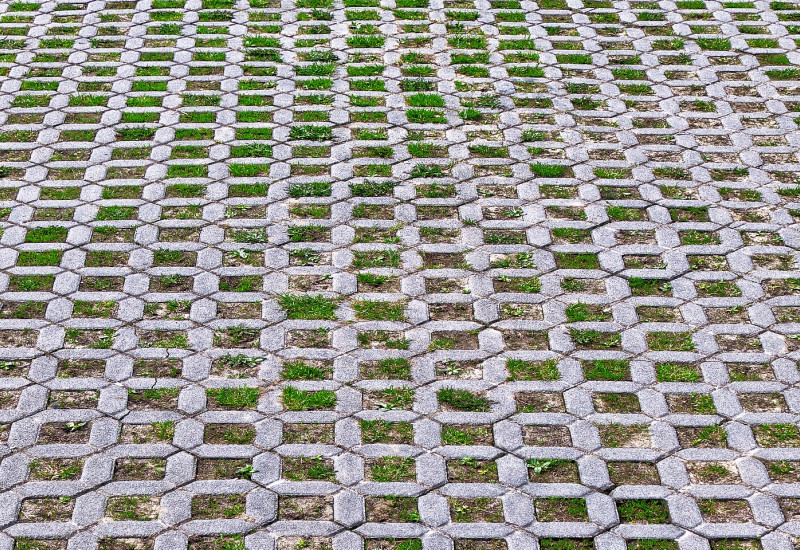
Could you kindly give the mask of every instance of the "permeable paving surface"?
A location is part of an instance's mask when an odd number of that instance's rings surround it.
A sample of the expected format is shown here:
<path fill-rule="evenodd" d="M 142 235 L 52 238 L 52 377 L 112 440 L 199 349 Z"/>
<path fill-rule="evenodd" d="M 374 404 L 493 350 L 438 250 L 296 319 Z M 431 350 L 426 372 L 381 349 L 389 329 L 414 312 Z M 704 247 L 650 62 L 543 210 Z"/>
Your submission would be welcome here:
<path fill-rule="evenodd" d="M 800 177 L 800 5 L 788 1 L 636 0 L 123 0 L 16 2 L 0 4 L 0 550 L 792 550 L 800 533 L 800 372 L 800 271 L 797 266 Z"/>

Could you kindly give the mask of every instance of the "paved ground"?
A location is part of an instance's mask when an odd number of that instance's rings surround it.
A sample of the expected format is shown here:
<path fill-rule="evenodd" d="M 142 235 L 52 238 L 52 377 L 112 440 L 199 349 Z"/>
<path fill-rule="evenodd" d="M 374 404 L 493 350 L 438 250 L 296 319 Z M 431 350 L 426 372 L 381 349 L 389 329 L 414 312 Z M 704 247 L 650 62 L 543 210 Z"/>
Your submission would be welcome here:
<path fill-rule="evenodd" d="M 0 6 L 0 550 L 537 550 L 792 550 L 800 533 L 800 373 L 799 218 L 800 6 L 788 1 L 634 0 L 158 0 L 15 1 Z"/>

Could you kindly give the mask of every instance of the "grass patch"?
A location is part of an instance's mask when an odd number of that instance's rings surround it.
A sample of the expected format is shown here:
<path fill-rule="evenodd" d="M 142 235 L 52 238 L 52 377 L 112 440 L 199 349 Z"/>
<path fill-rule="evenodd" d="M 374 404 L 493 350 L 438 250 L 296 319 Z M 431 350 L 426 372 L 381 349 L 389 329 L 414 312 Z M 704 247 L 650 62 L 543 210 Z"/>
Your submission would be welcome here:
<path fill-rule="evenodd" d="M 284 405 L 288 410 L 295 411 L 301 411 L 331 409 L 337 404 L 337 398 L 334 392 L 329 390 L 309 391 L 300 390 L 292 386 L 287 386 L 283 388 L 282 399 Z"/>
<path fill-rule="evenodd" d="M 507 359 L 506 366 L 509 372 L 509 380 L 535 380 L 552 381 L 560 379 L 560 373 L 558 369 L 558 362 L 555 358 L 544 361 L 526 361 L 518 359 Z"/>
<path fill-rule="evenodd" d="M 45 251 L 20 251 L 17 260 L 17 266 L 56 266 L 60 264 L 63 251 L 59 250 L 47 250 Z"/>
<path fill-rule="evenodd" d="M 691 336 L 692 332 L 649 332 L 647 336 L 648 347 L 655 351 L 694 351 L 695 347 Z"/>
<path fill-rule="evenodd" d="M 300 295 L 284 294 L 279 297 L 279 303 L 286 313 L 289 319 L 333 320 L 337 319 L 335 312 L 337 305 L 335 300 L 321 295 Z"/>
<path fill-rule="evenodd" d="M 630 366 L 628 360 L 621 360 L 611 359 L 601 360 L 594 360 L 584 361 L 583 366 L 584 374 L 587 380 L 620 381 L 629 379 L 630 375 Z"/>
<path fill-rule="evenodd" d="M 479 412 L 487 412 L 491 406 L 491 402 L 488 398 L 474 394 L 464 389 L 448 388 L 443 388 L 437 391 L 437 397 L 440 403 L 446 404 L 460 411 Z"/>
<path fill-rule="evenodd" d="M 379 301 L 355 301 L 352 306 L 359 320 L 403 321 L 405 305 L 403 303 Z"/>
<path fill-rule="evenodd" d="M 678 363 L 666 362 L 668 363 L 661 363 L 656 365 L 656 378 L 658 382 L 697 382 L 702 380 L 702 375 L 694 365 L 686 365 Z"/>
<path fill-rule="evenodd" d="M 63 227 L 51 226 L 53 227 L 38 227 L 29 229 L 26 234 L 25 241 L 27 243 L 44 243 L 65 242 L 67 235 L 67 229 Z"/>
<path fill-rule="evenodd" d="M 663 524 L 669 522 L 669 514 L 666 502 L 658 499 L 628 499 L 617 502 L 617 509 L 621 523 L 634 523 Z"/>
<path fill-rule="evenodd" d="M 289 362 L 284 365 L 283 378 L 290 380 L 321 380 L 327 377 L 328 370 L 310 365 L 301 360 Z"/>
<path fill-rule="evenodd" d="M 244 387 L 228 387 L 222 388 L 206 389 L 208 399 L 213 400 L 217 406 L 228 409 L 240 410 L 251 409 L 256 406 L 259 396 L 259 392 L 258 388 Z"/>

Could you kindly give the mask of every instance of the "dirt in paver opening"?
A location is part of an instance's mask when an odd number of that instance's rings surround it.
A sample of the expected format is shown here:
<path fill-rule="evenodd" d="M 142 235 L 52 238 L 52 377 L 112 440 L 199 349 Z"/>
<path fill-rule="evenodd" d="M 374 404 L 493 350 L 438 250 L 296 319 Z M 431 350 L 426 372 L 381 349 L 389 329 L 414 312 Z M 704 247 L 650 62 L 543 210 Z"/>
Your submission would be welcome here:
<path fill-rule="evenodd" d="M 434 303 L 429 305 L 428 309 L 431 320 L 436 321 L 474 321 L 473 308 L 472 304 L 466 303 Z"/>
<path fill-rule="evenodd" d="M 331 539 L 327 537 L 318 537 L 307 536 L 303 537 L 282 537 L 277 539 L 277 550 L 332 550 L 333 547 Z"/>
<path fill-rule="evenodd" d="M 38 332 L 32 329 L 14 330 L 8 330 L 4 329 L 0 331 L 0 348 L 31 348 L 36 346 L 38 336 Z"/>
<path fill-rule="evenodd" d="M 630 447 L 650 447 L 652 443 L 651 437 L 648 426 L 643 424 L 631 424 L 627 425 L 619 424 L 609 424 L 605 425 L 597 425 L 601 443 L 605 447 L 613 448 Z"/>
<path fill-rule="evenodd" d="M 595 409 L 598 413 L 608 413 L 627 414 L 640 412 L 641 410 L 639 399 L 636 394 L 628 393 L 612 393 L 593 393 L 592 399 Z"/>
<path fill-rule="evenodd" d="M 494 483 L 498 482 L 498 475 L 496 462 L 492 460 L 481 460 L 471 457 L 464 457 L 464 458 L 447 461 L 447 477 L 449 482 L 454 483 Z"/>
<path fill-rule="evenodd" d="M 762 447 L 773 447 L 784 448 L 800 446 L 800 433 L 797 426 L 792 423 L 784 423 L 780 424 L 761 424 L 752 426 L 752 431 L 758 445 Z"/>
<path fill-rule="evenodd" d="M 540 447 L 572 447 L 572 439 L 569 429 L 565 426 L 549 426 L 527 425 L 523 427 L 523 440 L 526 445 Z"/>
<path fill-rule="evenodd" d="M 474 350 L 479 348 L 479 340 L 478 331 L 446 331 L 432 332 L 430 335 L 430 350 Z"/>
<path fill-rule="evenodd" d="M 238 494 L 210 494 L 208 495 L 197 495 L 192 498 L 191 507 L 192 519 L 248 519 L 246 515 L 246 496 Z"/>
<path fill-rule="evenodd" d="M 666 269 L 666 265 L 660 255 L 624 255 L 623 259 L 626 269 Z"/>
<path fill-rule="evenodd" d="M 800 307 L 794 306 L 779 306 L 771 308 L 777 322 L 780 323 L 795 323 L 800 322 Z"/>
<path fill-rule="evenodd" d="M 491 497 L 469 498 L 458 498 L 450 497 L 448 500 L 450 511 L 451 521 L 458 523 L 500 523 L 504 522 L 504 513 L 501 499 Z"/>
<path fill-rule="evenodd" d="M 149 521 L 157 519 L 159 514 L 159 509 L 160 497 L 151 495 L 127 495 L 110 497 L 106 503 L 105 517 L 115 521 Z"/>
<path fill-rule="evenodd" d="M 703 308 L 707 318 L 710 323 L 717 323 L 724 324 L 736 322 L 737 323 L 748 323 L 750 318 L 746 308 L 739 306 L 734 306 L 730 307 L 721 307 Z"/>
<path fill-rule="evenodd" d="M 280 495 L 278 498 L 278 519 L 283 520 L 301 520 L 308 521 L 333 520 L 333 498 L 330 496 L 294 496 Z"/>
<path fill-rule="evenodd" d="M 477 380 L 482 378 L 483 374 L 483 361 L 477 360 L 458 360 L 446 359 L 435 364 L 435 368 L 437 379 L 462 379 Z"/>
<path fill-rule="evenodd" d="M 590 538 L 578 539 L 580 538 L 541 538 L 539 542 L 541 550 L 590 550 L 594 548 L 594 539 Z"/>
<path fill-rule="evenodd" d="M 716 408 L 713 398 L 710 394 L 690 393 L 692 394 L 666 394 L 666 399 L 670 412 L 676 414 L 716 414 Z"/>
<path fill-rule="evenodd" d="M 63 360 L 58 362 L 57 372 L 57 376 L 65 378 L 70 377 L 82 378 L 85 377 L 97 377 L 101 378 L 105 377 L 105 361 L 101 360 Z"/>
<path fill-rule="evenodd" d="M 290 276 L 289 281 L 289 289 L 293 291 L 306 292 L 329 292 L 333 291 L 333 278 L 328 274 L 323 275 L 302 275 Z"/>
<path fill-rule="evenodd" d="M 365 499 L 366 518 L 367 522 L 390 523 L 416 523 L 421 520 L 418 508 L 418 499 L 414 497 L 392 496 L 374 497 L 368 495 Z"/>
<path fill-rule="evenodd" d="M 541 331 L 532 331 L 510 330 L 502 332 L 505 345 L 507 350 L 545 350 L 549 349 L 549 338 L 547 332 Z"/>
<path fill-rule="evenodd" d="M 420 227 L 419 233 L 421 242 L 427 244 L 451 243 L 455 244 L 460 242 L 461 231 L 456 229 L 446 229 L 438 227 Z"/>
<path fill-rule="evenodd" d="M 229 548 L 233 550 L 243 550 L 245 546 L 243 535 L 217 535 L 215 536 L 193 536 L 189 538 L 188 550 L 218 550 L 221 548 Z"/>
<path fill-rule="evenodd" d="M 196 479 L 204 480 L 227 479 L 249 479 L 257 470 L 253 468 L 251 459 L 247 458 L 238 459 L 216 458 L 198 458 L 196 464 Z"/>
<path fill-rule="evenodd" d="M 737 465 L 733 462 L 705 461 L 687 462 L 686 467 L 692 483 L 703 484 L 734 484 L 742 482 L 737 469 Z"/>
<path fill-rule="evenodd" d="M 698 499 L 697 503 L 704 521 L 715 523 L 745 523 L 753 521 L 753 515 L 749 503 L 745 500 L 702 499 Z"/>
<path fill-rule="evenodd" d="M 440 278 L 426 277 L 425 281 L 426 291 L 428 294 L 443 293 L 461 293 L 468 288 L 468 283 L 465 279 L 447 278 Z"/>
<path fill-rule="evenodd" d="M 357 281 L 358 291 L 366 293 L 375 292 L 399 292 L 401 288 L 400 281 L 397 276 L 383 275 L 377 275 L 370 273 L 366 273 L 362 272 L 357 275 Z"/>
<path fill-rule="evenodd" d="M 98 541 L 98 550 L 153 550 L 155 543 L 155 539 L 141 538 L 103 538 Z"/>
<path fill-rule="evenodd" d="M 286 444 L 325 444 L 330 445 L 334 444 L 334 424 L 330 423 L 283 423 L 283 437 L 282 442 Z"/>
<path fill-rule="evenodd" d="M 753 336 L 737 334 L 717 334 L 716 341 L 719 347 L 720 352 L 762 352 L 762 344 L 760 338 Z"/>
<path fill-rule="evenodd" d="M 87 276 L 82 278 L 79 287 L 79 291 L 90 292 L 119 292 L 123 290 L 124 282 L 124 277 L 102 276 Z"/>
<path fill-rule="evenodd" d="M 70 521 L 75 505 L 75 499 L 70 497 L 58 497 L 54 498 L 29 498 L 22 501 L 18 516 L 18 521 L 26 523 L 31 522 L 61 522 Z"/>
<path fill-rule="evenodd" d="M 112 479 L 116 481 L 129 481 L 158 480 L 163 479 L 166 471 L 166 460 L 161 458 L 119 458 L 115 460 L 114 473 Z"/>
<path fill-rule="evenodd" d="M 108 349 L 112 347 L 115 335 L 114 329 L 109 328 L 100 330 L 86 329 L 67 329 L 65 332 L 65 348 L 71 348 Z"/>
<path fill-rule="evenodd" d="M 210 444 L 227 444 L 244 445 L 251 444 L 255 441 L 256 431 L 254 426 L 250 424 L 213 424 L 209 423 L 205 425 L 204 442 Z"/>
<path fill-rule="evenodd" d="M 96 407 L 100 397 L 100 392 L 85 390 L 77 390 L 73 391 L 51 391 L 47 401 L 47 407 L 51 409 L 91 409 Z"/>
<path fill-rule="evenodd" d="M 362 408 L 366 410 L 380 410 L 384 411 L 395 410 L 411 410 L 414 403 L 415 395 L 414 391 L 410 386 L 398 385 L 392 385 L 382 390 L 368 391 L 363 392 Z"/>
<path fill-rule="evenodd" d="M 292 330 L 287 333 L 287 346 L 295 348 L 328 348 L 331 344 L 331 333 L 326 329 L 323 328 L 315 330 Z"/>
<path fill-rule="evenodd" d="M 571 460 L 547 458 L 531 458 L 526 461 L 528 472 L 528 478 L 533 483 L 578 483 L 580 480 L 577 463 Z"/>
<path fill-rule="evenodd" d="M 44 319 L 47 305 L 45 302 L 31 302 L 33 301 L 23 302 L 0 301 L 0 318 L 5 319 Z"/>
<path fill-rule="evenodd" d="M 562 393 L 550 392 L 532 392 L 530 393 L 519 393 L 515 394 L 515 399 L 517 406 L 517 412 L 528 413 L 557 413 L 566 411 Z"/>
<path fill-rule="evenodd" d="M 498 307 L 501 319 L 535 320 L 539 320 L 543 319 L 542 306 L 539 304 L 519 303 L 511 302 L 504 302 Z"/>
<path fill-rule="evenodd" d="M 727 367 L 729 376 L 731 382 L 756 381 L 770 381 L 775 380 L 775 373 L 772 367 L 767 363 L 763 364 L 749 363 L 738 363 L 726 362 L 725 365 Z"/>
<path fill-rule="evenodd" d="M 715 540 L 710 541 L 712 550 L 761 550 L 762 546 L 760 540 L 756 539 L 740 538 L 725 538 L 727 539 Z"/>
<path fill-rule="evenodd" d="M 729 269 L 729 264 L 727 259 L 724 255 L 708 254 L 698 254 L 694 255 L 687 255 L 690 269 L 694 271 L 723 271 Z"/>
<path fill-rule="evenodd" d="M 395 538 L 388 538 L 384 539 L 365 539 L 365 550 L 422 550 L 422 543 L 421 539 Z"/>
<path fill-rule="evenodd" d="M 164 302 L 157 302 L 155 301 L 146 303 L 143 311 L 145 319 L 176 320 L 188 320 L 191 308 L 191 301 L 187 300 L 171 300 Z"/>
<path fill-rule="evenodd" d="M 37 440 L 37 444 L 67 444 L 88 443 L 91 427 L 90 422 L 77 420 L 63 423 L 46 423 L 41 425 Z"/>
<path fill-rule="evenodd" d="M 171 443 L 175 432 L 175 422 L 171 421 L 163 421 L 149 424 L 123 424 L 120 433 L 119 442 L 125 444 Z"/>
<path fill-rule="evenodd" d="M 534 506 L 537 520 L 541 522 L 555 522 L 588 521 L 588 514 L 585 500 L 580 498 L 571 498 L 549 497 L 547 498 L 541 498 L 536 500 Z"/>
<path fill-rule="evenodd" d="M 264 254 L 262 251 L 245 248 L 236 248 L 225 251 L 223 258 L 223 267 L 244 267 L 251 266 L 258 267 L 264 265 Z"/>
<path fill-rule="evenodd" d="M 377 379 L 386 380 L 390 379 L 397 380 L 411 380 L 411 367 L 409 361 L 403 358 L 388 358 L 376 361 L 365 361 L 360 364 L 360 369 L 361 377 L 367 379 Z"/>
<path fill-rule="evenodd" d="M 163 387 L 133 390 L 135 389 L 128 388 L 128 409 L 133 410 L 177 410 L 180 388 L 174 387 Z"/>
<path fill-rule="evenodd" d="M 591 279 L 579 277 L 565 277 L 561 280 L 560 287 L 565 293 L 590 294 L 605 294 L 607 291 L 606 282 L 602 280 Z"/>
<path fill-rule="evenodd" d="M 67 540 L 40 539 L 32 539 L 23 537 L 15 538 L 14 550 L 65 550 L 67 547 Z"/>
<path fill-rule="evenodd" d="M 21 392 L 17 391 L 0 391 L 0 409 L 12 409 L 16 408 L 20 398 Z"/>
<path fill-rule="evenodd" d="M 282 465 L 282 477 L 291 481 L 328 481 L 333 482 L 337 479 L 332 459 L 319 456 L 300 456 L 298 457 L 284 457 L 281 459 Z"/>
<path fill-rule="evenodd" d="M 96 226 L 92 234 L 91 242 L 96 243 L 129 243 L 133 242 L 135 228 L 125 227 L 103 226 Z"/>
<path fill-rule="evenodd" d="M 727 448 L 727 433 L 724 427 L 717 425 L 700 427 L 676 427 L 679 444 L 684 448 Z"/>
<path fill-rule="evenodd" d="M 762 287 L 767 297 L 795 295 L 800 294 L 800 279 L 792 278 L 788 278 L 786 279 L 770 279 L 762 282 Z"/>
<path fill-rule="evenodd" d="M 9 377 L 24 377 L 28 372 L 32 362 L 25 360 L 16 360 L 12 359 L 10 360 L 0 360 L 0 378 Z"/>
<path fill-rule="evenodd" d="M 800 461 L 786 460 L 770 460 L 760 459 L 764 465 L 769 476 L 772 481 L 778 483 L 795 483 L 800 482 Z"/>
<path fill-rule="evenodd" d="M 516 198 L 517 194 L 516 186 L 511 185 L 501 184 L 480 184 L 476 186 L 478 195 L 483 198 Z"/>
<path fill-rule="evenodd" d="M 169 228 L 167 229 L 161 229 L 159 232 L 158 239 L 163 242 L 199 242 L 200 230 L 193 228 Z"/>
<path fill-rule="evenodd" d="M 501 539 L 454 539 L 454 550 L 507 550 L 508 546 L 506 541 Z"/>
<path fill-rule="evenodd" d="M 796 521 L 800 520 L 800 499 L 796 498 L 779 498 L 778 502 L 782 511 L 786 521 Z"/>
<path fill-rule="evenodd" d="M 466 264 L 463 254 L 457 253 L 446 253 L 424 252 L 421 254 L 423 262 L 423 269 L 458 269 Z"/>
<path fill-rule="evenodd" d="M 226 378 L 238 378 L 257 377 L 260 366 L 264 359 L 263 357 L 258 355 L 253 356 L 235 352 L 231 352 L 212 360 L 211 375 Z"/>
<path fill-rule="evenodd" d="M 215 347 L 224 348 L 234 348 L 239 349 L 254 348 L 258 347 L 261 333 L 260 328 L 248 327 L 241 325 L 237 326 L 230 326 L 223 329 L 219 329 L 215 332 L 213 340 Z"/>
<path fill-rule="evenodd" d="M 614 461 L 607 463 L 610 479 L 615 485 L 657 485 L 661 482 L 660 477 L 655 464 L 650 462 L 624 461 Z"/>
<path fill-rule="evenodd" d="M 656 244 L 655 232 L 651 230 L 620 230 L 616 232 L 616 238 L 620 244 Z"/>
<path fill-rule="evenodd" d="M 79 479 L 81 477 L 85 460 L 81 458 L 36 458 L 29 463 L 29 472 L 28 479 L 40 481 L 71 481 Z"/>
<path fill-rule="evenodd" d="M 443 445 L 464 445 L 475 446 L 494 445 L 494 440 L 493 429 L 491 425 L 471 425 L 463 424 L 459 425 L 447 424 L 442 426 L 441 436 Z"/>
<path fill-rule="evenodd" d="M 678 546 L 677 542 L 673 540 L 663 539 L 640 539 L 636 540 L 629 540 L 627 543 L 627 549 L 630 550 L 677 550 Z"/>
<path fill-rule="evenodd" d="M 788 412 L 789 410 L 784 395 L 777 393 L 740 393 L 738 397 L 743 410 L 747 412 L 758 413 L 775 413 Z"/>
<path fill-rule="evenodd" d="M 179 377 L 182 371 L 182 362 L 178 359 L 142 359 L 134 361 L 133 370 L 134 376 L 161 378 L 175 378 Z"/>
<path fill-rule="evenodd" d="M 387 456 L 383 457 L 368 459 L 365 462 L 365 479 L 380 482 L 412 482 L 416 481 L 416 460 L 412 457 Z"/>

